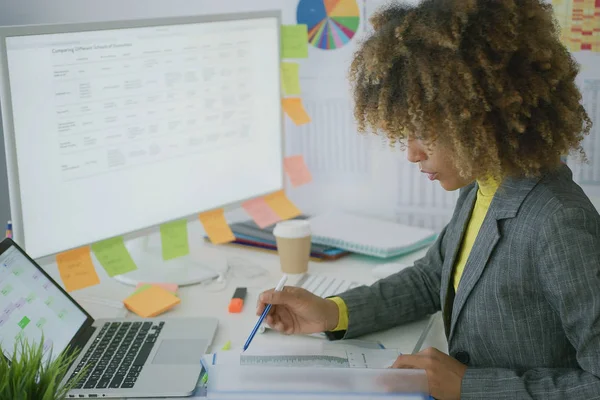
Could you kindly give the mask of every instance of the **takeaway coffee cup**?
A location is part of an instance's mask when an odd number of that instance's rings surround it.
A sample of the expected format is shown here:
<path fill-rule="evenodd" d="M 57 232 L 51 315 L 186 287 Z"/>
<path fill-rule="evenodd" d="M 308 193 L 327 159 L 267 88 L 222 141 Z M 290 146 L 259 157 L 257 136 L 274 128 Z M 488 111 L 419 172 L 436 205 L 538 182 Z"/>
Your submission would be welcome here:
<path fill-rule="evenodd" d="M 299 274 L 307 272 L 311 246 L 311 233 L 309 221 L 303 220 L 288 220 L 277 223 L 274 229 L 273 233 L 276 239 L 277 248 L 280 259 L 280 263 L 282 272 L 288 274 Z"/>

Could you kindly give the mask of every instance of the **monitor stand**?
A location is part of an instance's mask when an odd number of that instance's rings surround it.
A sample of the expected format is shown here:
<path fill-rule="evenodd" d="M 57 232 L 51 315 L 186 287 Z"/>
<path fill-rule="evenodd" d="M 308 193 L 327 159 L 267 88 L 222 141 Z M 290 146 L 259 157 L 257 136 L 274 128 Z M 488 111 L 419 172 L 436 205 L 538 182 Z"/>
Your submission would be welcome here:
<path fill-rule="evenodd" d="M 162 249 L 159 239 L 157 245 L 152 245 L 149 235 L 127 241 L 126 245 L 132 258 L 139 269 L 113 278 L 127 285 L 135 286 L 140 283 L 173 283 L 179 286 L 197 284 L 218 278 L 220 274 L 227 271 L 227 259 L 216 251 L 207 247 L 203 248 L 201 257 L 188 255 L 165 261 L 162 257 Z"/>

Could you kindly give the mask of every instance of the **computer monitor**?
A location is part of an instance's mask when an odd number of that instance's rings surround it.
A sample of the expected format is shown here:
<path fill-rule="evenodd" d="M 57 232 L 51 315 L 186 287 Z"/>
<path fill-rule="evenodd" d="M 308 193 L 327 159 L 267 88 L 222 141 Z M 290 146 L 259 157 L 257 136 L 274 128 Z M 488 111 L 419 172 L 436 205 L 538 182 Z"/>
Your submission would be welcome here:
<path fill-rule="evenodd" d="M 35 260 L 120 235 L 136 238 L 164 223 L 180 219 L 197 220 L 198 213 L 218 208 L 230 209 L 247 200 L 281 190 L 284 184 L 283 157 L 284 152 L 280 78 L 280 11 L 240 14 L 180 17 L 147 20 L 25 26 L 0 28 L 0 91 L 14 238 Z M 182 284 L 198 282 L 207 277 L 206 268 L 194 268 L 189 256 L 163 262 L 160 251 L 140 251 L 127 240 L 139 270 L 121 277 L 126 281 L 166 281 Z"/>

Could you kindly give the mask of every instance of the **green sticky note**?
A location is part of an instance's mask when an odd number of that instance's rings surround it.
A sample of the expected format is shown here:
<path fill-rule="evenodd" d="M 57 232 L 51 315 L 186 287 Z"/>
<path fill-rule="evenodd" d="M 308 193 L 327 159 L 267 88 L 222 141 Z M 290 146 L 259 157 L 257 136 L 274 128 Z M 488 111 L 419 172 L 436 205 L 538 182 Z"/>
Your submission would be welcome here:
<path fill-rule="evenodd" d="M 282 25 L 281 30 L 282 52 L 282 58 L 308 58 L 308 32 L 307 25 L 304 24 L 300 25 Z"/>
<path fill-rule="evenodd" d="M 92 250 L 100 263 L 110 277 L 127 273 L 136 270 L 137 267 L 126 248 L 122 237 L 116 237 L 95 243 L 91 245 Z"/>
<path fill-rule="evenodd" d="M 184 219 L 164 224 L 160 226 L 160 230 L 162 246 L 162 255 L 164 260 L 169 260 L 189 254 L 189 247 L 187 225 L 187 220 Z"/>
<path fill-rule="evenodd" d="M 282 84 L 285 95 L 300 95 L 301 91 L 299 79 L 299 64 L 295 63 L 291 63 L 283 62 L 281 68 Z"/>

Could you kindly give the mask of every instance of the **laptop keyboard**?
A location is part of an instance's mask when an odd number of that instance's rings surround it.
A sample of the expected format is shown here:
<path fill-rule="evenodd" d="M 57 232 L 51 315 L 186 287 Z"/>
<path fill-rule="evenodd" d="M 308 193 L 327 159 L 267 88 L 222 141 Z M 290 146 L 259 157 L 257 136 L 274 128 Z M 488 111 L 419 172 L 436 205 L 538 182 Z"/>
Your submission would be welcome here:
<path fill-rule="evenodd" d="M 133 388 L 138 377 L 162 329 L 164 322 L 109 322 L 105 323 L 69 379 L 75 378 L 88 364 L 85 377 L 80 380 L 74 388 L 78 389 L 109 388 Z"/>

